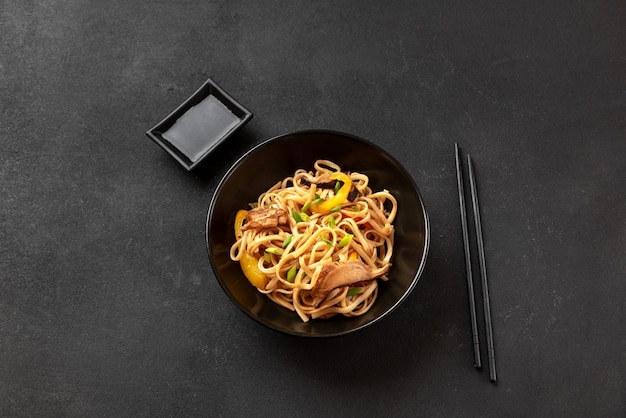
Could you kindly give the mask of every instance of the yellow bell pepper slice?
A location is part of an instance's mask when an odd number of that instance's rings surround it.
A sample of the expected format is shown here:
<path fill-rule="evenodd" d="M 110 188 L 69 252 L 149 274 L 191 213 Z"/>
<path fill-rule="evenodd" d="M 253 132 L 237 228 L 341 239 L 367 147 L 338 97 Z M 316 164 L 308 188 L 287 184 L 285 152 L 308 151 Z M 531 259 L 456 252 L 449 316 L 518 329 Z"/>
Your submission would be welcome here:
<path fill-rule="evenodd" d="M 247 216 L 248 211 L 244 210 L 239 210 L 236 214 L 235 218 L 234 227 L 236 238 L 239 239 L 242 237 L 242 233 L 241 229 L 245 220 Z"/>
<path fill-rule="evenodd" d="M 314 212 L 325 214 L 338 207 L 346 201 L 352 186 L 352 182 L 349 176 L 342 172 L 334 172 L 330 177 L 331 180 L 338 180 L 344 183 L 343 185 L 333 197 L 311 206 L 311 210 Z"/>
<path fill-rule="evenodd" d="M 258 265 L 258 259 L 244 251 L 241 255 L 240 262 L 241 269 L 245 276 L 251 284 L 260 289 L 264 289 L 268 279 L 266 275 L 259 270 Z M 241 238 L 242 234 L 241 228 L 247 215 L 247 210 L 239 210 L 236 215 L 234 226 L 235 234 L 237 239 Z"/>

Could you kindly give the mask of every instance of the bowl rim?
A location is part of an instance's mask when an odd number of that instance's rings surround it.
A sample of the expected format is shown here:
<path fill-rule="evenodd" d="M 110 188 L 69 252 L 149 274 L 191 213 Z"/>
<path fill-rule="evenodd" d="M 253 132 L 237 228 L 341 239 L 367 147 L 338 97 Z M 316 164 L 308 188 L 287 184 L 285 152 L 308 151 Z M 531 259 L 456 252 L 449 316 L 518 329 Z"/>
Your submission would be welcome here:
<path fill-rule="evenodd" d="M 368 140 L 353 134 L 335 130 L 321 129 L 307 129 L 281 134 L 262 141 L 247 151 L 237 159 L 221 178 L 213 193 L 207 212 L 205 227 L 205 238 L 210 265 L 217 281 L 224 292 L 235 306 L 250 318 L 269 329 L 285 334 L 299 337 L 312 338 L 327 338 L 348 335 L 364 329 L 373 325 L 389 315 L 408 298 L 415 288 L 425 269 L 431 240 L 430 220 L 420 191 L 414 179 L 402 164 L 392 155 L 382 147 Z M 213 260 L 213 254 L 210 243 L 210 224 L 219 193 L 226 182 L 246 159 L 257 151 L 270 143 L 287 137 L 310 134 L 320 134 L 344 136 L 373 148 L 382 153 L 394 163 L 405 175 L 410 181 L 419 201 L 424 220 L 424 248 L 419 265 L 405 292 L 386 310 L 372 319 L 348 330 L 324 334 L 315 334 L 293 331 L 278 327 L 252 314 L 234 297 L 221 278 Z"/>

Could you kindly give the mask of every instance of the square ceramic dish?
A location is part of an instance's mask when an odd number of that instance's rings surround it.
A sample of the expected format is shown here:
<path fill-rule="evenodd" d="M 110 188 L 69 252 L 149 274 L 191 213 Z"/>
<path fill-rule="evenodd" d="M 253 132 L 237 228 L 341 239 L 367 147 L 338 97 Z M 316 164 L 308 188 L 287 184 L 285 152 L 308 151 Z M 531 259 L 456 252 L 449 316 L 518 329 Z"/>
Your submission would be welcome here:
<path fill-rule="evenodd" d="M 209 78 L 200 88 L 176 109 L 154 127 L 146 132 L 147 136 L 158 144 L 188 170 L 191 170 L 201 163 L 211 152 L 218 145 L 234 134 L 253 117 L 252 113 Z"/>

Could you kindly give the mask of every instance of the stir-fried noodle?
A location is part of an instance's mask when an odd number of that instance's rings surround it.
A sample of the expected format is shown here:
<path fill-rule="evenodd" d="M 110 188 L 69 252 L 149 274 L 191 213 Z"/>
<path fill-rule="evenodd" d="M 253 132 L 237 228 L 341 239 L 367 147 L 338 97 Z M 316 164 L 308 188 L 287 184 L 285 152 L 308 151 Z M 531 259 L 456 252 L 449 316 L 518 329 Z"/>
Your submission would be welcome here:
<path fill-rule="evenodd" d="M 303 321 L 318 318 L 326 318 L 339 314 L 346 316 L 362 315 L 370 309 L 378 294 L 378 279 L 387 281 L 393 251 L 394 235 L 393 222 L 397 212 L 397 200 L 386 190 L 373 192 L 369 186 L 369 178 L 364 174 L 342 172 L 338 165 L 328 160 L 319 160 L 314 163 L 314 171 L 297 170 L 292 177 L 287 177 L 259 196 L 252 209 L 238 211 L 235 223 L 236 242 L 231 246 L 230 259 L 240 262 L 242 270 L 250 282 L 276 303 L 291 310 L 295 310 Z"/>

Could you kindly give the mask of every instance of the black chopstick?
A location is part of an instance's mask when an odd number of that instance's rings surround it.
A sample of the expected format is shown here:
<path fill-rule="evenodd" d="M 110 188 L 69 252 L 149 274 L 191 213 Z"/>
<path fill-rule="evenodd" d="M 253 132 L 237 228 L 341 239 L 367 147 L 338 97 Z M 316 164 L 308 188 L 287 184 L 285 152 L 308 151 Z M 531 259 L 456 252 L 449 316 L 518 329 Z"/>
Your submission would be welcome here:
<path fill-rule="evenodd" d="M 474 367 L 481 368 L 481 361 L 479 337 L 477 323 L 475 302 L 469 242 L 467 223 L 466 207 L 461 162 L 459 155 L 459 148 L 457 143 L 455 143 L 455 150 L 457 178 L 461 220 L 465 257 L 465 265 L 470 313 L 474 355 Z"/>
<path fill-rule="evenodd" d="M 495 354 L 491 316 L 489 295 L 487 279 L 483 238 L 476 184 L 472 162 L 468 154 L 467 159 L 468 168 L 470 179 L 470 184 L 473 208 L 479 259 L 482 285 L 484 316 L 486 330 L 488 355 L 490 378 L 492 382 L 496 382 L 496 371 Z"/>

